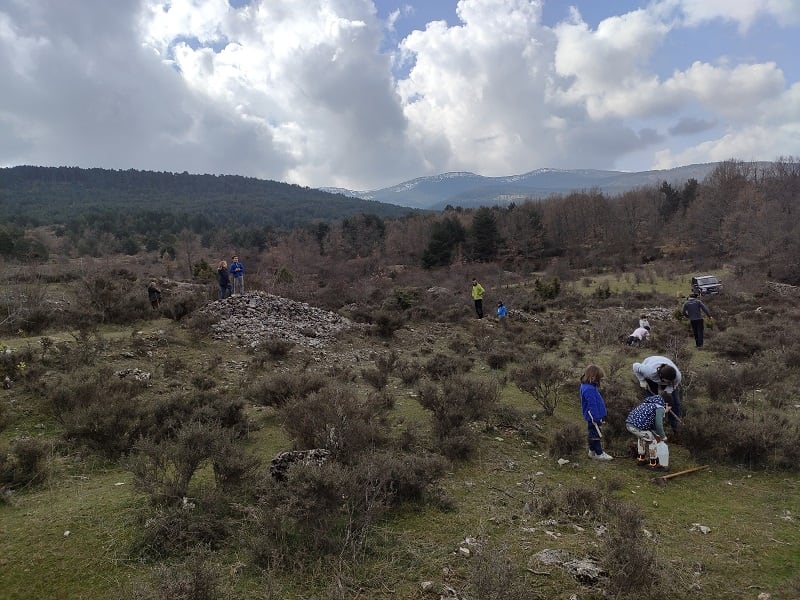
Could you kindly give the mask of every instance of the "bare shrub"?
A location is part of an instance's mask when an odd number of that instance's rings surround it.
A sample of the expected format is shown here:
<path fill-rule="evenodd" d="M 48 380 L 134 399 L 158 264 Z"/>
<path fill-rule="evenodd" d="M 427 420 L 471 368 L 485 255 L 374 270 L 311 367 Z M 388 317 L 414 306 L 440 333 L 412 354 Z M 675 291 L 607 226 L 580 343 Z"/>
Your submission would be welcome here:
<path fill-rule="evenodd" d="M 141 438 L 136 444 L 127 465 L 133 473 L 137 487 L 149 495 L 152 503 L 156 505 L 179 505 L 189 495 L 192 478 L 205 461 L 212 465 L 216 482 L 221 490 L 229 494 L 234 491 L 253 473 L 257 463 L 234 443 L 235 433 L 217 424 L 194 421 L 185 424 L 176 431 L 174 436 L 156 441 L 149 438 Z"/>
<path fill-rule="evenodd" d="M 0 483 L 2 487 L 12 489 L 36 485 L 40 485 L 46 481 L 48 476 L 47 458 L 49 453 L 49 448 L 44 442 L 36 438 L 24 437 L 12 441 L 8 450 L 0 449 Z"/>
<path fill-rule="evenodd" d="M 557 428 L 552 434 L 548 444 L 548 454 L 554 458 L 558 458 L 575 455 L 580 450 L 586 447 L 586 429 L 574 423 L 570 423 Z"/>
<path fill-rule="evenodd" d="M 361 555 L 367 547 L 372 527 L 391 507 L 408 502 L 428 502 L 432 484 L 444 474 L 447 464 L 441 457 L 386 450 L 376 452 L 362 454 L 360 460 L 350 465 L 329 461 L 322 465 L 298 463 L 293 465 L 282 482 L 265 481 L 257 507 L 249 513 L 246 538 L 256 563 L 262 566 L 275 565 L 290 561 L 293 565 L 320 555 L 349 553 L 355 558 Z"/>
<path fill-rule="evenodd" d="M 538 404 L 543 408 L 546 415 L 552 416 L 557 407 L 565 385 L 571 374 L 559 364 L 539 357 L 535 357 L 526 362 L 524 366 L 515 369 L 511 374 L 511 379 L 520 390 L 531 395 Z"/>
<path fill-rule="evenodd" d="M 488 354 L 486 358 L 486 363 L 491 369 L 500 370 L 510 363 L 514 361 L 516 355 L 510 350 L 500 350 L 498 351 L 493 351 Z"/>
<path fill-rule="evenodd" d="M 208 548 L 202 545 L 200 548 L 192 551 L 186 559 L 177 563 L 157 565 L 149 574 L 133 582 L 130 590 L 126 596 L 127 600 L 217 600 L 227 596 L 221 566 L 214 560 Z"/>
<path fill-rule="evenodd" d="M 275 337 L 271 337 L 258 343 L 254 346 L 248 347 L 248 353 L 254 356 L 250 366 L 257 367 L 262 367 L 272 361 L 284 359 L 289 356 L 291 350 L 295 347 L 295 343 L 289 340 Z"/>
<path fill-rule="evenodd" d="M 665 562 L 659 559 L 656 553 L 657 546 L 644 536 L 644 516 L 638 507 L 628 502 L 622 502 L 609 496 L 604 503 L 604 512 L 609 520 L 608 533 L 603 538 L 603 550 L 601 554 L 601 563 L 608 576 L 608 591 L 616 598 L 646 598 L 655 600 L 669 597 L 667 584 L 670 579 L 669 567 Z"/>
<path fill-rule="evenodd" d="M 421 378 L 423 370 L 421 365 L 413 361 L 398 360 L 395 369 L 397 375 L 405 385 L 415 384 Z"/>
<path fill-rule="evenodd" d="M 398 358 L 394 352 L 389 354 L 378 356 L 375 361 L 375 369 L 362 369 L 361 374 L 365 381 L 379 391 L 385 388 L 388 383 L 389 377 L 397 364 Z"/>
<path fill-rule="evenodd" d="M 256 380 L 245 389 L 244 395 L 246 399 L 258 405 L 280 408 L 289 402 L 304 398 L 313 393 L 320 391 L 326 384 L 325 378 L 319 374 L 304 371 L 300 372 L 293 372 L 279 373 Z"/>
<path fill-rule="evenodd" d="M 477 420 L 487 418 L 492 412 L 499 396 L 499 390 L 494 382 L 459 376 L 444 379 L 441 391 L 434 384 L 427 384 L 420 387 L 420 402 L 422 406 L 432 411 L 434 439 L 439 450 L 447 457 L 453 459 L 467 459 L 473 454 L 477 446 L 477 439 L 473 431 L 467 425 Z"/>
<path fill-rule="evenodd" d="M 60 378 L 46 389 L 46 403 L 54 417 L 63 425 L 65 438 L 76 441 L 95 451 L 114 457 L 125 453 L 139 435 L 140 425 L 140 403 L 137 397 L 146 389 L 147 383 L 131 378 L 116 377 L 108 367 L 95 370 L 86 369 L 64 378 Z"/>
<path fill-rule="evenodd" d="M 722 355 L 738 360 L 745 359 L 767 348 L 769 342 L 769 338 L 765 338 L 761 332 L 755 331 L 751 328 L 742 328 L 739 327 L 726 330 L 715 337 L 714 342 L 714 347 L 715 351 Z"/>
<path fill-rule="evenodd" d="M 146 560 L 158 560 L 173 556 L 183 556 L 195 551 L 198 546 L 207 546 L 212 550 L 217 549 L 231 534 L 233 526 L 230 516 L 230 507 L 228 502 L 222 495 L 210 490 L 203 494 L 184 499 L 178 504 L 158 505 L 140 514 L 141 524 L 131 545 L 130 555 Z"/>
<path fill-rule="evenodd" d="M 800 433 L 800 421 L 789 417 L 785 412 L 773 408 L 749 409 L 742 406 L 732 405 L 726 410 L 727 416 L 723 421 L 719 417 L 719 407 L 699 404 L 693 408 L 691 419 L 685 419 L 681 434 L 682 441 L 694 456 L 717 461 L 744 464 L 751 468 L 764 468 L 773 467 L 797 470 L 800 463 L 800 451 L 796 442 Z"/>
<path fill-rule="evenodd" d="M 466 373 L 472 368 L 472 361 L 462 355 L 450 355 L 437 353 L 425 362 L 425 371 L 433 380 L 443 380 L 454 375 Z"/>
<path fill-rule="evenodd" d="M 513 556 L 508 547 L 491 544 L 485 544 L 480 546 L 474 558 L 471 562 L 468 579 L 468 587 L 471 597 L 489 600 L 535 600 L 548 597 L 532 590 L 533 585 L 530 574 L 519 566 L 518 560 Z"/>
<path fill-rule="evenodd" d="M 361 369 L 361 377 L 374 388 L 379 391 L 385 388 L 389 381 L 389 374 L 379 369 Z"/>
<path fill-rule="evenodd" d="M 330 385 L 308 395 L 291 400 L 282 409 L 281 416 L 288 433 L 294 438 L 296 447 L 301 448 L 324 448 L 332 452 L 333 456 L 341 462 L 352 463 L 361 452 L 383 446 L 388 439 L 388 426 L 386 422 L 386 411 L 356 396 L 352 389 L 339 385 Z"/>
<path fill-rule="evenodd" d="M 497 403 L 488 419 L 493 426 L 502 429 L 514 430 L 525 436 L 533 436 L 541 432 L 541 427 L 536 421 L 536 414 L 532 411 L 528 409 L 521 409 L 507 404 Z"/>

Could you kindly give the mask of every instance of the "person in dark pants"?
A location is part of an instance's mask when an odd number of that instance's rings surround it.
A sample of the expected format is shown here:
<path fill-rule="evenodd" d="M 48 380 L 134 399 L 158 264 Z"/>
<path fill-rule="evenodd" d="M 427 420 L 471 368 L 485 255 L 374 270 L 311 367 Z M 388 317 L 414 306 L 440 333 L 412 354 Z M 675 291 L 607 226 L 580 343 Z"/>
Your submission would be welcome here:
<path fill-rule="evenodd" d="M 704 324 L 703 313 L 710 319 L 713 319 L 707 307 L 699 298 L 697 293 L 692 293 L 684 304 L 682 310 L 682 315 L 689 319 L 697 348 L 702 348 L 704 344 Z"/>
<path fill-rule="evenodd" d="M 224 260 L 219 262 L 217 273 L 220 299 L 224 299 L 231 296 L 231 287 L 230 274 L 227 263 Z"/>
<path fill-rule="evenodd" d="M 640 385 L 648 396 L 652 396 L 662 394 L 670 400 L 671 409 L 667 413 L 667 418 L 672 430 L 677 432 L 679 420 L 683 413 L 678 390 L 682 377 L 680 370 L 670 359 L 662 356 L 649 356 L 640 363 L 633 363 L 632 369 Z"/>
<path fill-rule="evenodd" d="M 588 429 L 588 436 L 589 458 L 602 461 L 612 460 L 614 458 L 605 452 L 602 446 L 602 437 L 601 428 L 605 423 L 607 413 L 603 398 L 598 389 L 602 379 L 605 375 L 602 369 L 596 365 L 588 365 L 585 370 L 580 380 L 580 397 L 582 414 L 587 423 Z"/>
<path fill-rule="evenodd" d="M 471 293 L 474 301 L 475 311 L 478 319 L 482 319 L 484 315 L 483 306 L 483 298 L 485 290 L 477 280 L 473 278 L 472 283 L 472 289 Z"/>
<path fill-rule="evenodd" d="M 148 298 L 154 310 L 159 308 L 161 297 L 161 292 L 156 286 L 155 281 L 151 281 L 148 287 Z"/>

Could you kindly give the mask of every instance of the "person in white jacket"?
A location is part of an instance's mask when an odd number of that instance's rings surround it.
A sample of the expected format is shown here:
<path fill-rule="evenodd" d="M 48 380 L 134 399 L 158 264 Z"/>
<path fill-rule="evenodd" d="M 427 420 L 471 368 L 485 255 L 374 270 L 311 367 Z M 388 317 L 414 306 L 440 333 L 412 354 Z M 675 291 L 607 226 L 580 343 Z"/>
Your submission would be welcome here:
<path fill-rule="evenodd" d="M 663 356 L 650 356 L 639 362 L 633 363 L 632 368 L 640 386 L 645 389 L 648 396 L 664 394 L 671 399 L 670 403 L 671 409 L 666 415 L 671 428 L 675 432 L 678 428 L 678 422 L 683 413 L 682 411 L 678 389 L 682 377 L 680 371 L 673 361 Z"/>

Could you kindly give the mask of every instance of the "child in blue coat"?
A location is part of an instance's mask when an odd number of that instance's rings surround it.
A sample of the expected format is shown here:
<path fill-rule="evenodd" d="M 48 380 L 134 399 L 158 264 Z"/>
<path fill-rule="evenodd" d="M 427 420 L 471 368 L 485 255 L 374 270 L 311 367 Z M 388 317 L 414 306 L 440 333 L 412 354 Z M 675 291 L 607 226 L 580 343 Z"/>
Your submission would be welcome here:
<path fill-rule="evenodd" d="M 587 421 L 589 454 L 590 459 L 608 461 L 614 458 L 603 450 L 601 427 L 604 425 L 607 413 L 604 401 L 598 389 L 600 383 L 605 374 L 599 366 L 589 365 L 585 369 L 580 381 L 580 390 L 581 408 L 584 419 Z"/>

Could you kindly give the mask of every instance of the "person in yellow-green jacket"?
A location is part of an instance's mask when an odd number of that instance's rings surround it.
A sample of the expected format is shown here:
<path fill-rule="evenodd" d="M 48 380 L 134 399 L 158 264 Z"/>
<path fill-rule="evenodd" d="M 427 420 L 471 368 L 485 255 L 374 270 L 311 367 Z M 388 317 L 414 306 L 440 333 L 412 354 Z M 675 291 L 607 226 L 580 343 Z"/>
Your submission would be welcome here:
<path fill-rule="evenodd" d="M 474 303 L 476 314 L 478 319 L 482 319 L 484 315 L 483 308 L 483 298 L 485 290 L 477 280 L 478 279 L 473 278 L 472 283 L 472 296 Z"/>

